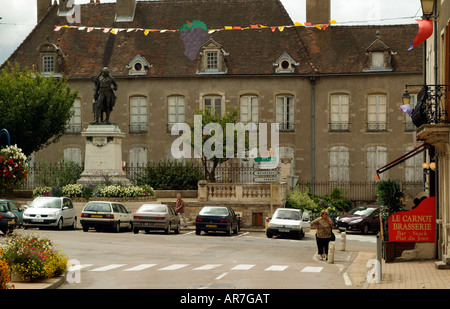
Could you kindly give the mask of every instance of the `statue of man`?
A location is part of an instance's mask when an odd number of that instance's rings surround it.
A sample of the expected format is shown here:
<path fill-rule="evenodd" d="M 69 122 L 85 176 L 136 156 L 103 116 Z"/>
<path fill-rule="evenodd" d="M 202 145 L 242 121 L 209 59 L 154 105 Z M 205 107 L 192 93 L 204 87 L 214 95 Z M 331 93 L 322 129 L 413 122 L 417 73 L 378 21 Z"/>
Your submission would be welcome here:
<path fill-rule="evenodd" d="M 118 89 L 117 84 L 112 76 L 110 76 L 108 67 L 104 67 L 101 74 L 98 78 L 96 83 L 96 87 L 94 97 L 94 106 L 93 111 L 95 115 L 95 123 L 103 122 L 103 111 L 106 115 L 104 122 L 109 123 L 110 114 L 115 104 L 116 97 L 114 91 Z M 110 87 L 113 86 L 113 88 Z"/>

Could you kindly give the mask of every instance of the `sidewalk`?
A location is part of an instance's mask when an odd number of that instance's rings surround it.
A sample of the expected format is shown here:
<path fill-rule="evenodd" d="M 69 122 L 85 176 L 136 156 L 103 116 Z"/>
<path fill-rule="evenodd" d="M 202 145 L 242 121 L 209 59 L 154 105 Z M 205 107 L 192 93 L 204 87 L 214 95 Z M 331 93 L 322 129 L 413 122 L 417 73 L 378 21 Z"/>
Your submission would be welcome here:
<path fill-rule="evenodd" d="M 435 264 L 436 260 L 412 261 L 403 261 L 386 263 L 382 260 L 381 267 L 382 271 L 381 278 L 381 282 L 377 282 L 369 283 L 367 279 L 368 274 L 375 267 L 372 265 L 367 266 L 367 262 L 371 259 L 376 259 L 376 253 L 368 252 L 358 252 L 357 256 L 352 263 L 347 272 L 353 284 L 358 288 L 367 289 L 450 289 L 450 269 L 436 269 Z"/>

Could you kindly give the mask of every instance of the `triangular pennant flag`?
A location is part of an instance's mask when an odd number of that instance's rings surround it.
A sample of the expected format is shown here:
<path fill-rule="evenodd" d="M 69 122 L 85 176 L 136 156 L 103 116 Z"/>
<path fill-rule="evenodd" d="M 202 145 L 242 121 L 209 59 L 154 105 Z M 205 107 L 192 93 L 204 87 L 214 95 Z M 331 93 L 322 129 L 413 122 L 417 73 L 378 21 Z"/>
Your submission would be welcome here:
<path fill-rule="evenodd" d="M 329 23 L 332 24 L 337 24 L 336 20 L 330 20 Z"/>
<path fill-rule="evenodd" d="M 144 36 L 145 34 L 147 36 L 150 31 L 150 29 L 146 29 L 144 32 Z"/>
<path fill-rule="evenodd" d="M 225 28 L 224 26 L 225 30 L 233 30 L 233 27 L 231 26 L 225 26 Z"/>
<path fill-rule="evenodd" d="M 295 24 L 294 24 L 296 27 L 303 26 L 303 24 L 299 22 L 295 22 Z"/>
<path fill-rule="evenodd" d="M 272 32 L 274 32 L 275 31 L 277 27 L 271 27 Z"/>
<path fill-rule="evenodd" d="M 114 34 L 117 34 L 119 30 L 120 29 L 115 28 L 110 31 L 110 32 Z"/>
<path fill-rule="evenodd" d="M 313 26 L 320 30 L 322 30 L 322 29 L 320 24 L 316 24 Z"/>
<path fill-rule="evenodd" d="M 413 42 L 410 46 L 408 50 L 411 50 L 419 45 L 429 38 L 432 35 L 433 31 L 433 24 L 431 20 L 416 20 L 419 26 L 419 29 L 417 34 Z"/>
<path fill-rule="evenodd" d="M 278 28 L 281 33 L 284 29 L 286 27 L 284 26 L 279 26 Z"/>
<path fill-rule="evenodd" d="M 103 32 L 106 33 L 108 33 L 110 30 L 110 28 L 104 28 Z"/>
<path fill-rule="evenodd" d="M 92 27 L 88 27 L 87 30 L 87 32 L 90 32 L 94 30 L 94 28 Z"/>
<path fill-rule="evenodd" d="M 59 26 L 56 26 L 54 30 L 54 31 L 58 31 L 63 27 Z"/>
<path fill-rule="evenodd" d="M 258 29 L 259 27 L 259 25 L 250 25 L 250 28 L 253 29 Z"/>

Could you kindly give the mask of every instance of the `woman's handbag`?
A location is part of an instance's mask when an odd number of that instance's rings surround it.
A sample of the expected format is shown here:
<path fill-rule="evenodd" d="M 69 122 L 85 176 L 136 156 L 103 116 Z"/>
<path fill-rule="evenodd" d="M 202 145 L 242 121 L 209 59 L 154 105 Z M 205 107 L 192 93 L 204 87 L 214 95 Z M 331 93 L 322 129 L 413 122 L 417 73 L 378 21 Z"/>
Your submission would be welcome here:
<path fill-rule="evenodd" d="M 331 231 L 331 236 L 330 241 L 335 241 L 336 240 L 335 233 L 334 235 L 333 231 Z"/>

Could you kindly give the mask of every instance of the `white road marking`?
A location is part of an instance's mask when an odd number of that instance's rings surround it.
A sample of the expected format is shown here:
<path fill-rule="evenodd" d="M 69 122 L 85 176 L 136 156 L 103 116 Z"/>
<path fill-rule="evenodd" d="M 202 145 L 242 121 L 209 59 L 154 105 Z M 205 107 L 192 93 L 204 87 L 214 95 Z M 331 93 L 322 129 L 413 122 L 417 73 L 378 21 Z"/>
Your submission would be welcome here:
<path fill-rule="evenodd" d="M 141 264 L 124 270 L 125 271 L 138 271 L 146 269 L 157 265 L 158 264 Z"/>
<path fill-rule="evenodd" d="M 185 267 L 189 265 L 190 264 L 175 264 L 171 265 L 157 270 L 165 270 L 163 271 L 167 270 L 169 271 L 173 270 L 177 270 Z"/>
<path fill-rule="evenodd" d="M 105 271 L 121 267 L 126 265 L 128 264 L 112 264 L 105 266 L 90 270 L 91 271 Z"/>
<path fill-rule="evenodd" d="M 265 269 L 265 271 L 283 271 L 290 266 L 278 265 L 273 265 Z"/>
<path fill-rule="evenodd" d="M 81 269 L 89 267 L 93 265 L 94 264 L 82 264 L 78 265 L 72 266 L 68 268 L 68 271 L 72 271 L 70 272 L 81 270 Z"/>
<path fill-rule="evenodd" d="M 302 269 L 301 272 L 312 272 L 317 273 L 322 271 L 323 267 L 306 267 Z"/>
<path fill-rule="evenodd" d="M 226 276 L 228 273 L 226 272 L 222 274 L 215 278 L 215 280 L 219 280 Z"/>
<path fill-rule="evenodd" d="M 252 264 L 242 264 L 238 265 L 232 268 L 231 270 L 248 270 L 254 267 L 256 265 Z"/>
<path fill-rule="evenodd" d="M 347 273 L 346 272 L 344 273 L 343 274 L 344 281 L 347 286 L 351 286 L 352 284 L 351 280 Z"/>
<path fill-rule="evenodd" d="M 210 270 L 216 268 L 220 266 L 222 266 L 222 264 L 208 264 L 204 265 L 200 267 L 195 268 L 192 270 Z"/>

